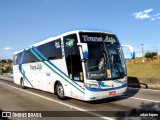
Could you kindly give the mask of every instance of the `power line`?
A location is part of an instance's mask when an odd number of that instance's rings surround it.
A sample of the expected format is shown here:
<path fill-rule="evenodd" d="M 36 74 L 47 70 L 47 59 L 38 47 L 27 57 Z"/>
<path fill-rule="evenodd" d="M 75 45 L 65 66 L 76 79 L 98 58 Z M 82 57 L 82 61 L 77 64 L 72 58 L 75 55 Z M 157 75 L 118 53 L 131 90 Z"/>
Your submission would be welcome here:
<path fill-rule="evenodd" d="M 147 45 L 158 44 L 156 43 L 160 44 L 160 42 L 158 41 L 156 42 L 142 42 L 146 45 Z M 137 46 L 141 44 L 136 43 L 138 44 L 134 44 L 131 46 Z"/>
<path fill-rule="evenodd" d="M 160 52 L 159 48 L 158 50 L 144 50 L 144 53 L 149 52 Z M 142 53 L 142 51 L 135 51 L 135 53 Z M 126 53 L 123 54 L 132 54 L 128 52 Z"/>

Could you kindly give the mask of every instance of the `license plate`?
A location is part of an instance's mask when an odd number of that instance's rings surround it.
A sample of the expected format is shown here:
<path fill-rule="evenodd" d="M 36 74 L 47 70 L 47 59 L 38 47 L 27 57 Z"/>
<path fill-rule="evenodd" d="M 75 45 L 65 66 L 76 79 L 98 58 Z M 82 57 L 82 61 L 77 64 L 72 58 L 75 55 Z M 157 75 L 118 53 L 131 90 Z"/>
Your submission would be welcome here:
<path fill-rule="evenodd" d="M 116 95 L 116 91 L 112 91 L 108 93 L 110 94 L 108 95 Z"/>

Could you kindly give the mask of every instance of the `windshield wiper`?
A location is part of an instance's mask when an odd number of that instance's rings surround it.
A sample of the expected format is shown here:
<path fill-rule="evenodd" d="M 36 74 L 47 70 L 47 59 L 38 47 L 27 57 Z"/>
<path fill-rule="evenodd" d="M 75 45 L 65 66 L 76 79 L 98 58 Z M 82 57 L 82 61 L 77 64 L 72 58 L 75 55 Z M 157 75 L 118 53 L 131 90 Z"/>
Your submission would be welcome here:
<path fill-rule="evenodd" d="M 107 64 L 107 69 L 111 69 L 109 56 L 106 46 L 104 40 L 103 41 L 102 39 L 104 54 L 105 52 L 105 56 L 107 60 L 106 61 L 108 65 Z M 101 33 L 100 34 L 102 38 L 103 39 L 103 37 Z"/>

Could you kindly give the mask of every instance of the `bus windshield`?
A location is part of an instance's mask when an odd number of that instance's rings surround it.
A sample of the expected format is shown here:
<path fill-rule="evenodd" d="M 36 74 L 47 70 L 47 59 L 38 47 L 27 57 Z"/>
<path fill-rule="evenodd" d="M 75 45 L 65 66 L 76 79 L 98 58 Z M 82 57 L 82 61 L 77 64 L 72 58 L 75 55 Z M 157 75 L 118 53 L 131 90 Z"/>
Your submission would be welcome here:
<path fill-rule="evenodd" d="M 88 54 L 89 54 L 88 58 L 85 63 L 86 69 L 86 73 L 87 79 L 105 80 L 109 79 L 113 79 L 122 78 L 126 76 L 126 67 L 123 52 L 119 42 L 116 37 L 115 35 L 103 33 L 80 33 L 81 41 L 87 43 L 88 47 Z"/>

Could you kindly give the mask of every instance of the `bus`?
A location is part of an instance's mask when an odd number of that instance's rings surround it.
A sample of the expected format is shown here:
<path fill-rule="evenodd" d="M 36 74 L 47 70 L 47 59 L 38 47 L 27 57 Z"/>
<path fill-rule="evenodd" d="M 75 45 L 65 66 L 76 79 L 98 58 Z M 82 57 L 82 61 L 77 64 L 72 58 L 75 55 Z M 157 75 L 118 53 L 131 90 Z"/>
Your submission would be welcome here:
<path fill-rule="evenodd" d="M 60 35 L 55 37 L 52 37 L 32 45 L 20 51 L 14 53 L 13 58 L 13 67 L 14 83 L 18 84 L 23 88 L 27 88 L 27 87 L 49 92 L 56 94 L 59 99 L 63 100 L 67 97 L 78 99 L 84 101 L 90 101 L 97 100 L 105 98 L 117 96 L 124 95 L 127 89 L 127 74 L 125 60 L 121 44 L 115 34 L 106 32 L 99 31 L 79 30 L 75 30 Z M 133 59 L 135 55 L 132 46 L 124 46 L 128 47 L 131 53 L 130 59 Z"/>

